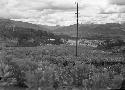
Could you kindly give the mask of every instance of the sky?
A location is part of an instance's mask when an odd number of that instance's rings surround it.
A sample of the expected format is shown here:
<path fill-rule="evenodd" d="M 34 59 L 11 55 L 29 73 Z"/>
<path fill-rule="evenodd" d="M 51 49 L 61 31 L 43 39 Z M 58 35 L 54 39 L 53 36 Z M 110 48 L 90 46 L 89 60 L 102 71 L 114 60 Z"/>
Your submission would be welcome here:
<path fill-rule="evenodd" d="M 79 23 L 87 23 L 87 24 L 91 23 L 95 23 L 99 24 L 104 23 L 121 23 L 125 22 L 125 0 L 0 0 L 0 17 L 14 20 L 19 21 L 29 22 L 34 24 L 51 25 L 49 26 L 57 25 L 66 26 L 77 23 L 76 22 L 76 3 L 74 2 L 78 2 L 79 4 Z"/>

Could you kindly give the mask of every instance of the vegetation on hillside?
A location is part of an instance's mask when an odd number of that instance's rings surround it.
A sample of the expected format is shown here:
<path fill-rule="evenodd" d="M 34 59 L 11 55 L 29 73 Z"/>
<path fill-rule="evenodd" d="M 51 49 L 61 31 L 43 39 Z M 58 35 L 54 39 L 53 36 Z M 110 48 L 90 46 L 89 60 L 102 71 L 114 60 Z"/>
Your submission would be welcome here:
<path fill-rule="evenodd" d="M 111 39 L 115 38 L 113 39 L 119 38 L 123 38 L 124 40 L 125 36 L 125 31 L 124 31 L 125 29 L 122 24 L 110 23 L 106 23 L 108 24 L 80 24 L 79 27 L 79 38 L 89 39 L 94 40 L 92 39 L 97 40 Z M 55 30 L 53 30 L 53 33 L 60 35 L 64 34 L 65 35 L 71 36 L 72 37 L 76 37 L 76 25 L 77 24 L 58 28 Z"/>
<path fill-rule="evenodd" d="M 10 43 L 7 44 L 7 46 L 11 45 L 9 46 L 39 46 L 41 44 L 58 44 L 56 45 L 61 44 L 64 42 L 62 42 L 60 37 L 49 32 L 41 30 L 38 30 L 26 27 L 19 27 L 19 26 L 14 28 L 13 26 L 12 28 L 13 24 L 12 21 L 11 21 L 7 20 L 9 21 L 4 21 L 0 22 L 0 35 L 1 39 L 5 39 L 2 41 L 6 41 Z M 51 39 L 54 39 L 54 41 L 49 40 Z"/>

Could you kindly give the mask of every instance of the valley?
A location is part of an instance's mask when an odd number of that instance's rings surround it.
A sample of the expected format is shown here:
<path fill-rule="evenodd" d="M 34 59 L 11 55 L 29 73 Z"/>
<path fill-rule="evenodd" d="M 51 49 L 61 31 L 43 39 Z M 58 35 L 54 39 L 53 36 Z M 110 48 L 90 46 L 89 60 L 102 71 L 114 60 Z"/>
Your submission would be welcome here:
<path fill-rule="evenodd" d="M 15 88 L 19 88 L 19 90 L 25 89 L 30 90 L 57 90 L 55 89 L 64 90 L 90 90 L 88 89 L 95 90 L 110 90 L 107 88 L 116 89 L 120 89 L 123 81 L 124 81 L 125 73 L 125 33 L 123 25 L 119 24 L 108 24 L 100 25 L 96 24 L 84 25 L 80 25 L 79 29 L 78 52 L 78 57 L 75 56 L 76 52 L 76 40 L 75 42 L 76 25 L 66 26 L 44 26 L 34 25 L 29 23 L 13 21 L 9 20 L 0 20 L 0 75 L 1 79 L 0 82 L 0 87 L 14 87 L 12 90 Z M 51 30 L 48 28 L 52 28 Z M 15 27 L 12 26 L 15 25 Z"/>

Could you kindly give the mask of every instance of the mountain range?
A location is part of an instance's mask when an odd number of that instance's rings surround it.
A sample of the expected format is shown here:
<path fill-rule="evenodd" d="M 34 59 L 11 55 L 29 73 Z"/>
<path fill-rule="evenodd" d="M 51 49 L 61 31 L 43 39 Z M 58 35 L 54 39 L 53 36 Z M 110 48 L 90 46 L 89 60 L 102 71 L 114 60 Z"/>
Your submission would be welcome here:
<path fill-rule="evenodd" d="M 97 39 L 101 39 L 112 38 L 120 38 L 125 39 L 125 28 L 124 26 L 125 24 L 109 23 L 105 24 L 79 24 L 79 30 L 78 28 L 79 38 Z M 74 25 L 67 26 L 65 27 L 61 27 L 54 30 L 53 29 L 53 33 L 60 35 L 62 35 L 62 34 L 74 37 L 76 37 L 76 24 Z"/>
<path fill-rule="evenodd" d="M 125 39 L 125 24 L 123 23 L 124 24 L 112 23 L 108 23 L 106 24 L 79 24 L 79 31 L 78 29 L 79 34 L 79 38 L 95 39 L 100 39 L 115 38 L 120 38 Z M 25 22 L 17 21 L 15 21 L 7 19 L 0 19 L 0 27 L 2 24 L 6 24 L 6 26 L 12 28 L 13 25 L 15 25 L 15 27 L 29 28 L 33 29 L 37 31 L 38 30 L 46 31 L 50 33 L 54 33 L 56 35 L 61 36 L 59 37 L 65 38 L 65 37 L 67 38 L 76 37 L 76 24 L 68 26 L 55 26 L 39 25 L 33 24 Z M 11 21 L 11 24 L 8 24 L 7 26 L 8 21 L 10 23 Z"/>

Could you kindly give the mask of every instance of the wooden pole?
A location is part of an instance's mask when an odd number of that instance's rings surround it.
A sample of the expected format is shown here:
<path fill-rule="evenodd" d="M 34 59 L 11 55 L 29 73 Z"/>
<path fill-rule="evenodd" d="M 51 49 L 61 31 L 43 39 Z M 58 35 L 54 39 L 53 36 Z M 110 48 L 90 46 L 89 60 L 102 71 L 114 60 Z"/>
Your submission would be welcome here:
<path fill-rule="evenodd" d="M 76 58 L 78 55 L 78 22 L 79 24 L 78 20 L 78 16 L 79 12 L 78 13 L 79 8 L 78 5 L 78 1 L 77 4 L 77 14 L 76 12 L 77 16 L 77 29 L 76 42 Z"/>

